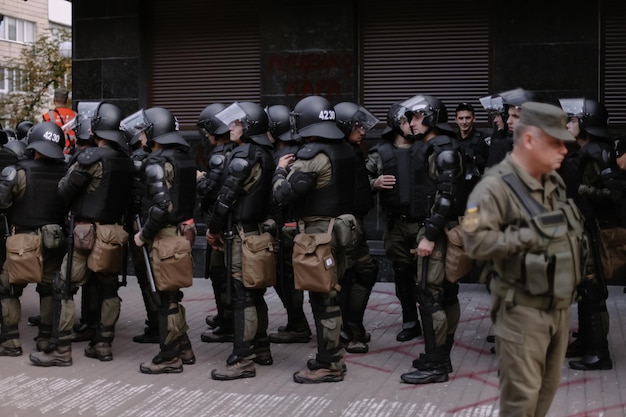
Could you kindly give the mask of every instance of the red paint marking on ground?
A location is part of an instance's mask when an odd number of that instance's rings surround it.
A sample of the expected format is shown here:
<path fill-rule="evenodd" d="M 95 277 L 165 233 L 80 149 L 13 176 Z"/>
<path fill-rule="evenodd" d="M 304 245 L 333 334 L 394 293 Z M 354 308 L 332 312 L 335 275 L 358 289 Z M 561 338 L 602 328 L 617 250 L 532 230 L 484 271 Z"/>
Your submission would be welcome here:
<path fill-rule="evenodd" d="M 455 346 L 461 347 L 470 351 L 491 356 L 493 356 L 493 355 L 490 350 L 485 350 L 468 345 L 461 342 L 455 342 Z"/>
<path fill-rule="evenodd" d="M 391 373 L 394 371 L 380 367 L 370 365 L 361 363 L 348 358 L 344 360 L 348 363 L 355 365 L 361 366 L 366 368 L 375 370 L 386 373 Z"/>
<path fill-rule="evenodd" d="M 489 398 L 470 404 L 463 406 L 457 407 L 452 409 L 446 410 L 446 414 L 447 413 L 453 414 L 463 410 L 474 408 L 478 406 L 497 401 L 499 397 L 497 396 Z"/>
<path fill-rule="evenodd" d="M 559 384 L 559 388 L 568 386 L 575 385 L 585 384 L 587 382 L 592 381 L 595 379 L 593 378 L 586 377 L 578 379 L 569 381 L 568 381 L 562 384 Z"/>
<path fill-rule="evenodd" d="M 568 416 L 569 417 L 598 417 L 603 415 L 606 411 L 618 409 L 622 409 L 626 408 L 626 402 L 621 404 L 617 404 L 610 406 L 591 410 L 587 410 L 579 413 Z"/>
<path fill-rule="evenodd" d="M 373 290 L 372 293 L 380 294 L 391 295 L 395 297 L 396 293 L 391 291 Z"/>

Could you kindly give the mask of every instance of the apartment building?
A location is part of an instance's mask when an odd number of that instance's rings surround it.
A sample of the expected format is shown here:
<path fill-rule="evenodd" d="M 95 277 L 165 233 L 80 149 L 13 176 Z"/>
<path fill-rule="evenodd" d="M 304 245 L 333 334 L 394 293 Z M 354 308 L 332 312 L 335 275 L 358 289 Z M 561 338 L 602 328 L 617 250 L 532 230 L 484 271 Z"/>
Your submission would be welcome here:
<path fill-rule="evenodd" d="M 0 95 L 12 92 L 20 91 L 21 85 L 20 80 L 21 74 L 9 65 L 10 60 L 19 57 L 22 49 L 35 41 L 39 35 L 44 34 L 52 28 L 71 28 L 72 6 L 71 1 L 63 0 L 27 0 L 23 1 L 13 0 L 0 0 Z M 6 115 L 0 115 L 0 121 L 4 124 L 7 119 Z"/>

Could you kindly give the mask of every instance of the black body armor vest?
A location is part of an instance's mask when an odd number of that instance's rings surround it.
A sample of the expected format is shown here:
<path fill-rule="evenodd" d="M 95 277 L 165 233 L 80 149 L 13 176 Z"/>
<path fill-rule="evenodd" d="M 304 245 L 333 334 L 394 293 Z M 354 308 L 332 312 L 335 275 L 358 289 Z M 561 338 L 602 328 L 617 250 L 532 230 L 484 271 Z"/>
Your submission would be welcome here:
<path fill-rule="evenodd" d="M 330 160 L 332 172 L 330 182 L 323 187 L 312 190 L 298 203 L 298 213 L 300 217 L 313 216 L 323 216 L 334 217 L 344 214 L 352 213 L 354 206 L 354 185 L 355 173 L 354 152 L 346 142 L 327 142 L 317 141 L 306 144 L 297 153 L 297 159 L 309 160 L 319 153 L 324 153 Z"/>
<path fill-rule="evenodd" d="M 120 221 L 129 204 L 132 181 L 132 177 L 135 171 L 132 160 L 123 153 L 107 147 L 95 147 L 87 149 L 79 156 L 79 160 L 92 159 L 96 162 L 102 162 L 103 170 L 102 178 L 98 187 L 92 192 L 81 194 L 72 204 L 72 211 L 77 219 L 97 221 L 107 225 Z"/>
<path fill-rule="evenodd" d="M 20 199 L 15 201 L 12 207 L 12 221 L 15 226 L 26 229 L 34 229 L 47 224 L 56 224 L 63 225 L 67 216 L 68 209 L 58 191 L 58 184 L 61 178 L 65 175 L 66 169 L 65 165 L 51 160 L 37 159 L 39 160 L 23 160 L 17 163 L 17 170 L 21 169 L 25 172 L 26 184 L 25 195 Z"/>

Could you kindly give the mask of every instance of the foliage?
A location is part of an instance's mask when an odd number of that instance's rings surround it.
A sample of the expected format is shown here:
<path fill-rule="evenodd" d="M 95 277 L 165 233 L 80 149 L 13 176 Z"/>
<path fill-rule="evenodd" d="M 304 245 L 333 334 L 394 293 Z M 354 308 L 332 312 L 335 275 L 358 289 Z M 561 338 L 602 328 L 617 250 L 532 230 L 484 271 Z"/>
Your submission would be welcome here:
<path fill-rule="evenodd" d="M 41 121 L 42 109 L 46 109 L 50 100 L 49 91 L 61 86 L 67 87 L 71 92 L 71 59 L 63 58 L 60 53 L 59 46 L 66 41 L 71 41 L 71 35 L 68 29 L 51 29 L 46 33 L 40 35 L 32 45 L 26 45 L 18 58 L 6 59 L 6 67 L 17 69 L 21 77 L 21 91 L 11 92 L 3 95 L 0 99 L 0 118 L 9 120 L 9 126 L 15 126 L 20 120 L 29 120 L 35 122 Z"/>

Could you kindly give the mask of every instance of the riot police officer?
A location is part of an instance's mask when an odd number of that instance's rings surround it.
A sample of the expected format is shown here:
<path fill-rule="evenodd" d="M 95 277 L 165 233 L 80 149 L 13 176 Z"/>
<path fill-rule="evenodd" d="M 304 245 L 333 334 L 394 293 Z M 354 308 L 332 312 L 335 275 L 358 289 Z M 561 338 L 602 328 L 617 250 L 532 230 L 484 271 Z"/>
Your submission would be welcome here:
<path fill-rule="evenodd" d="M 416 270 L 414 256 L 409 252 L 416 247 L 420 219 L 413 213 L 411 204 L 413 181 L 405 173 L 414 172 L 416 168 L 412 166 L 411 149 L 414 142 L 414 137 L 406 115 L 406 109 L 396 102 L 387 111 L 387 125 L 382 135 L 383 141 L 374 147 L 369 153 L 366 165 L 372 189 L 379 194 L 380 202 L 386 217 L 384 241 L 386 255 L 392 262 L 396 295 L 400 302 L 402 313 L 402 328 L 395 338 L 401 342 L 410 340 L 422 334 L 414 288 Z"/>
<path fill-rule="evenodd" d="M 127 141 L 119 128 L 122 117 L 121 109 L 111 103 L 100 102 L 90 124 L 97 146 L 83 151 L 58 184 L 58 192 L 69 205 L 76 223 L 82 223 L 86 230 L 93 230 L 101 225 L 110 230 L 118 230 L 115 225 L 119 225 L 130 199 L 130 184 L 128 180 L 134 173 L 133 164 L 127 154 Z M 54 323 L 52 337 L 49 345 L 44 351 L 31 354 L 30 359 L 33 364 L 40 366 L 68 366 L 72 364 L 71 350 L 72 328 L 75 312 L 73 296 L 86 279 L 97 279 L 101 293 L 101 315 L 95 336 L 85 349 L 85 356 L 103 361 L 113 360 L 111 344 L 114 338 L 116 323 L 119 317 L 121 301 L 118 295 L 118 270 L 113 272 L 104 271 L 94 272 L 88 268 L 88 258 L 94 246 L 91 248 L 77 249 L 65 256 L 60 273 L 55 278 L 54 305 L 57 318 Z M 126 236 L 118 236 L 118 241 L 122 240 Z"/>
<path fill-rule="evenodd" d="M 34 152 L 33 157 L 17 161 L 15 165 L 5 166 L 0 175 L 0 209 L 10 211 L 14 234 L 34 234 L 44 237 L 40 241 L 40 248 L 43 259 L 43 275 L 41 281 L 36 284 L 40 300 L 40 320 L 38 324 L 37 349 L 42 350 L 46 347 L 51 335 L 52 327 L 52 284 L 53 278 L 60 268 L 65 250 L 63 227 L 68 207 L 56 191 L 56 185 L 65 173 L 66 168 L 63 162 L 63 130 L 53 122 L 42 122 L 33 127 L 29 132 L 27 138 L 27 149 Z M 0 322 L 0 356 L 20 356 L 22 352 L 18 326 L 21 312 L 20 297 L 26 284 L 14 280 L 9 274 L 3 261 L 3 269 L 0 275 L 0 302 L 2 306 L 2 316 Z"/>
<path fill-rule="evenodd" d="M 234 339 L 232 352 L 228 358 L 225 366 L 212 370 L 211 375 L 214 380 L 231 380 L 256 376 L 255 363 L 262 365 L 269 365 L 273 363 L 267 331 L 268 325 L 268 309 L 264 299 L 265 287 L 251 287 L 244 274 L 248 273 L 243 267 L 243 254 L 242 244 L 247 237 L 261 235 L 261 223 L 267 220 L 271 191 L 271 177 L 274 167 L 271 151 L 272 145 L 267 135 L 268 125 L 268 116 L 259 104 L 250 102 L 236 102 L 215 116 L 225 125 L 229 127 L 231 140 L 240 144 L 231 152 L 227 173 L 208 222 L 207 238 L 214 249 L 224 249 L 230 262 L 226 262 L 233 298 L 234 322 Z"/>
<path fill-rule="evenodd" d="M 612 277 L 605 276 L 599 256 L 599 237 L 600 229 L 626 226 L 619 223 L 620 215 L 620 200 L 624 199 L 622 183 L 619 179 L 620 173 L 615 159 L 614 146 L 608 131 L 608 113 L 604 105 L 593 99 L 582 98 L 560 99 L 561 108 L 568 114 L 567 130 L 575 137 L 580 149 L 577 156 L 576 171 L 578 178 L 570 178 L 578 195 L 573 197 L 586 219 L 585 228 L 592 241 L 592 250 L 595 254 L 593 269 L 579 284 L 578 319 L 579 326 L 577 339 L 568 347 L 566 357 L 582 357 L 569 362 L 570 368 L 578 370 L 607 370 L 613 368 L 608 344 L 609 316 L 606 304 L 608 293 L 605 280 Z"/>
<path fill-rule="evenodd" d="M 270 216 L 276 221 L 276 233 L 278 246 L 277 257 L 277 282 L 275 289 L 285 308 L 287 315 L 287 324 L 279 327 L 277 332 L 269 334 L 270 342 L 275 343 L 308 343 L 312 334 L 303 308 L 304 292 L 295 288 L 292 260 L 293 239 L 297 229 L 292 205 L 286 204 L 279 204 L 272 198 L 272 208 Z M 283 156 L 296 153 L 301 145 L 301 139 L 295 132 L 295 128 L 291 122 L 291 110 L 285 105 L 271 105 L 266 108 L 269 120 L 269 129 L 268 134 L 274 142 L 274 149 L 273 158 L 276 165 Z"/>
<path fill-rule="evenodd" d="M 302 137 L 305 143 L 297 152 L 295 156 L 290 154 L 283 156 L 280 160 L 273 179 L 274 198 L 280 203 L 292 204 L 298 219 L 302 224 L 305 233 L 328 233 L 332 219 L 344 214 L 350 214 L 354 204 L 354 183 L 355 173 L 354 152 L 344 139 L 344 135 L 335 122 L 335 111 L 328 100 L 319 96 L 309 96 L 297 102 L 293 112 L 297 134 Z M 338 382 L 343 380 L 346 370 L 343 358 L 345 351 L 340 342 L 342 319 L 339 303 L 339 292 L 336 282 L 327 292 L 309 291 L 309 297 L 315 322 L 317 338 L 317 353 L 315 358 L 308 361 L 304 370 L 294 373 L 293 380 L 298 383 Z M 331 241 L 333 261 L 326 264 L 339 278 L 345 271 L 345 248 L 339 245 L 335 234 Z M 294 268 L 306 268 L 306 265 L 294 264 Z M 286 167 L 292 164 L 289 173 Z"/>
<path fill-rule="evenodd" d="M 519 120 L 521 112 L 521 107 L 525 102 L 536 101 L 537 95 L 532 91 L 521 88 L 516 88 L 511 90 L 503 91 L 497 94 L 501 97 L 506 116 L 506 120 L 508 135 L 501 140 L 492 141 L 489 150 L 489 154 L 487 164 L 488 167 L 493 166 L 503 160 L 507 153 L 511 151 L 513 147 L 513 139 L 512 141 L 513 129 Z"/>
<path fill-rule="evenodd" d="M 169 110 L 161 107 L 154 107 L 142 111 L 143 122 L 140 123 L 141 135 L 146 141 L 146 145 L 151 148 L 151 152 L 144 162 L 144 174 L 147 186 L 146 198 L 143 204 L 147 207 L 147 217 L 142 227 L 134 236 L 134 242 L 137 248 L 141 248 L 144 244 L 154 245 L 157 240 L 177 235 L 185 236 L 186 221 L 192 217 L 195 206 L 195 181 L 196 169 L 195 162 L 189 153 L 190 146 L 178 131 L 178 122 Z M 143 290 L 144 297 L 155 297 L 149 305 L 157 304 L 158 330 L 160 351 L 151 361 L 140 364 L 140 372 L 147 374 L 178 373 L 183 372 L 183 364 L 194 364 L 196 359 L 187 333 L 188 328 L 184 306 L 180 303 L 183 293 L 177 288 L 169 290 L 158 290 L 156 295 Z M 191 281 L 193 277 L 189 275 L 186 280 Z M 148 310 L 149 317 L 154 313 Z M 180 270 L 178 274 L 186 273 Z"/>
<path fill-rule="evenodd" d="M 379 119 L 364 107 L 351 102 L 340 102 L 334 108 L 336 115 L 336 122 L 355 154 L 355 171 L 354 206 L 352 212 L 357 220 L 356 225 L 357 240 L 347 248 L 347 260 L 346 271 L 339 281 L 342 288 L 340 294 L 343 322 L 342 341 L 346 344 L 345 348 L 348 353 L 366 353 L 369 349 L 370 334 L 366 331 L 363 322 L 366 309 L 372 289 L 376 282 L 378 271 L 377 265 L 370 255 L 370 250 L 365 233 L 364 218 L 374 206 L 373 192 L 370 186 L 368 173 L 365 165 L 366 155 L 361 146 L 367 132 L 379 123 Z"/>
<path fill-rule="evenodd" d="M 415 193 L 411 201 L 419 223 L 416 254 L 418 258 L 418 287 L 417 294 L 422 321 L 425 351 L 413 364 L 418 370 L 403 374 L 401 378 L 404 383 L 421 384 L 447 381 L 452 368 L 450 354 L 454 341 L 454 334 L 459 321 L 460 309 L 458 298 L 458 284 L 445 280 L 445 257 L 447 241 L 445 230 L 455 224 L 457 219 L 454 209 L 456 184 L 462 172 L 462 159 L 447 122 L 447 112 L 443 103 L 437 97 L 425 95 L 417 95 L 403 102 L 402 106 L 407 109 L 406 115 L 416 139 L 412 156 L 415 160 Z"/>
<path fill-rule="evenodd" d="M 214 116 L 227 107 L 221 103 L 214 103 L 209 105 L 200 113 L 197 125 L 202 137 L 206 138 L 207 162 L 207 172 L 199 172 L 197 176 L 197 192 L 200 199 L 201 210 L 209 217 L 224 179 L 230 155 L 233 149 L 237 146 L 236 142 L 230 140 L 230 134 L 227 126 Z M 232 302 L 227 296 L 226 269 L 223 250 L 214 250 L 207 244 L 207 256 L 209 261 L 204 274 L 211 278 L 217 312 L 216 316 L 206 316 L 206 323 L 214 330 L 202 332 L 201 337 L 202 342 L 233 342 L 233 317 Z"/>

